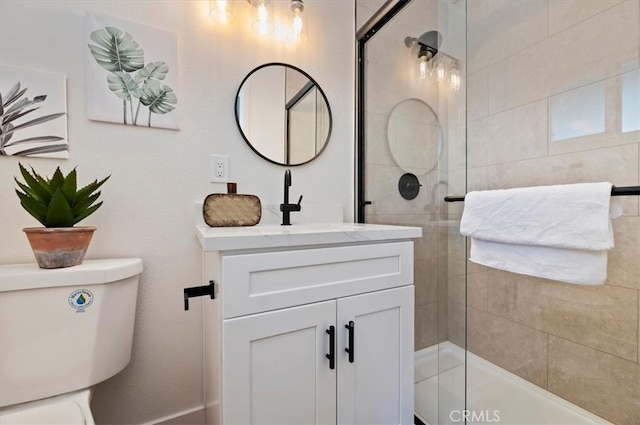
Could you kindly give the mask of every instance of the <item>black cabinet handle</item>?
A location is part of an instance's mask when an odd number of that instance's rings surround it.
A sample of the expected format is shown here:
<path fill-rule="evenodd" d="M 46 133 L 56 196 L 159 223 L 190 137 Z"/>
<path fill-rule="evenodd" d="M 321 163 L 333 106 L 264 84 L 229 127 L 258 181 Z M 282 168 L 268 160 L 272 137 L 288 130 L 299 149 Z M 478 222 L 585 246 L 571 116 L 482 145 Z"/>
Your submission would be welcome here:
<path fill-rule="evenodd" d="M 345 327 L 348 331 L 349 335 L 348 336 L 348 347 L 344 349 L 349 355 L 347 360 L 351 363 L 355 362 L 354 361 L 354 343 L 355 329 L 355 325 L 353 321 L 349 321 L 349 323 L 345 325 Z"/>
<path fill-rule="evenodd" d="M 329 354 L 326 354 L 326 358 L 329 359 L 329 367 L 331 370 L 335 369 L 335 328 L 334 326 L 330 326 L 326 331 L 326 332 L 329 336 Z"/>

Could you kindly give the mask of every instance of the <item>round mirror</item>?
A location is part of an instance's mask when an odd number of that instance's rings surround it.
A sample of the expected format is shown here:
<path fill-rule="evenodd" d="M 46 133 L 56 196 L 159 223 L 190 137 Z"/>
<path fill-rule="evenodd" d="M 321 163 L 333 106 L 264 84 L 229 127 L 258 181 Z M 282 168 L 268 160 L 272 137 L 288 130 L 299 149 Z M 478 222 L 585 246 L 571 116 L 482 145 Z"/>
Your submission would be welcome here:
<path fill-rule="evenodd" d="M 438 118 L 434 110 L 422 100 L 411 98 L 402 101 L 395 106 L 389 118 L 387 133 L 390 150 L 398 166 L 405 171 L 418 175 L 423 175 L 431 171 L 436 167 L 441 150 L 442 134 Z"/>
<path fill-rule="evenodd" d="M 324 93 L 318 85 L 307 73 L 293 66 L 280 63 L 269 63 L 252 70 L 243 80 L 238 90 L 235 106 L 236 121 L 242 135 L 252 150 L 268 161 L 282 165 L 300 165 L 311 161 L 323 151 L 330 137 L 332 120 L 329 104 Z"/>

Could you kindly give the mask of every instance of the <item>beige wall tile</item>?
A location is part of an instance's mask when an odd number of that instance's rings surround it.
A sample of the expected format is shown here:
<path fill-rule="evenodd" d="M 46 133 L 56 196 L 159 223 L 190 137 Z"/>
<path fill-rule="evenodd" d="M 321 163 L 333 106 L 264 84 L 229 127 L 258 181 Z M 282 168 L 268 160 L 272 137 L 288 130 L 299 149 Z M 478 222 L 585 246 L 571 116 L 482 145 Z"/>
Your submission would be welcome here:
<path fill-rule="evenodd" d="M 415 304 L 416 306 L 429 304 L 438 302 L 438 258 L 429 258 L 429 259 L 414 260 L 414 274 L 415 296 Z"/>
<path fill-rule="evenodd" d="M 468 253 L 466 243 L 467 239 L 459 234 L 459 222 L 455 222 L 456 224 L 449 226 L 448 249 L 448 257 L 451 259 L 456 258 L 462 260 L 466 260 Z M 461 270 L 456 270 L 457 273 L 464 269 L 464 263 Z M 463 274 L 467 271 L 462 271 Z"/>
<path fill-rule="evenodd" d="M 628 361 L 549 335 L 549 390 L 554 393 L 618 425 L 636 425 L 640 423 L 640 364 Z"/>
<path fill-rule="evenodd" d="M 447 257 L 447 266 L 448 280 L 458 276 L 464 276 L 466 273 L 465 264 L 466 260 L 463 258 Z"/>
<path fill-rule="evenodd" d="M 494 114 L 518 106 L 547 98 L 550 93 L 550 78 L 551 66 L 546 56 L 548 55 L 546 41 L 532 46 L 492 65 L 489 70 L 489 113 Z"/>
<path fill-rule="evenodd" d="M 448 313 L 447 290 L 447 283 L 446 279 L 440 281 L 439 291 L 438 306 L 438 343 L 443 342 L 448 340 Z"/>
<path fill-rule="evenodd" d="M 631 0 L 622 3 L 565 30 L 509 57 L 504 60 L 491 65 L 489 85 L 489 113 L 495 113 L 577 87 L 618 75 L 625 71 L 637 69 L 639 61 L 639 1 Z M 601 51 L 601 55 L 594 55 L 593 51 Z"/>
<path fill-rule="evenodd" d="M 365 56 L 367 61 L 369 62 L 368 67 L 374 64 L 379 65 L 386 69 L 399 68 L 406 64 L 409 64 L 412 58 L 407 53 L 409 49 L 400 49 L 403 47 L 403 38 L 399 40 L 396 28 L 396 22 L 390 22 L 388 26 L 378 32 L 374 38 L 367 42 Z"/>
<path fill-rule="evenodd" d="M 495 13 L 510 5 L 510 3 L 513 3 L 512 0 L 486 0 L 487 6 L 487 15 L 490 16 Z"/>
<path fill-rule="evenodd" d="M 549 34 L 552 35 L 568 28 L 620 3 L 623 0 L 561 0 L 559 1 L 550 1 L 548 6 L 549 8 Z"/>
<path fill-rule="evenodd" d="M 636 0 L 624 2 L 547 39 L 549 54 L 551 93 L 557 93 L 572 88 L 617 75 L 625 71 L 638 68 L 638 50 L 640 43 L 640 3 Z M 591 51 L 602 48 L 602 54 L 595 59 Z"/>
<path fill-rule="evenodd" d="M 623 217 L 613 220 L 614 237 L 615 247 L 608 253 L 608 276 L 607 283 L 611 285 L 620 286 L 640 290 L 640 217 Z"/>
<path fill-rule="evenodd" d="M 439 254 L 438 247 L 439 234 L 438 223 L 429 220 L 428 216 L 414 215 L 397 215 L 397 225 L 422 227 L 422 237 L 414 240 L 414 258 L 417 260 L 438 258 Z"/>
<path fill-rule="evenodd" d="M 511 372 L 543 388 L 547 387 L 547 334 L 529 327 L 469 307 L 467 311 L 468 341 L 470 351 Z"/>
<path fill-rule="evenodd" d="M 487 172 L 488 167 L 478 167 L 474 168 L 469 168 L 468 173 L 468 183 L 467 192 L 487 189 Z"/>
<path fill-rule="evenodd" d="M 365 101 L 365 111 L 382 115 L 389 115 L 393 107 L 401 97 L 399 94 L 395 93 L 392 87 L 397 80 L 394 71 L 391 67 L 386 67 L 371 61 L 371 66 L 366 66 L 366 81 L 372 82 L 376 82 L 375 85 L 372 84 L 373 89 L 367 90 L 367 97 Z M 387 82 L 387 84 L 376 83 L 378 82 Z"/>
<path fill-rule="evenodd" d="M 618 186 L 637 185 L 638 177 L 638 143 L 627 145 L 546 157 L 501 164 L 488 168 L 488 187 L 492 189 L 587 182 L 610 181 Z M 638 215 L 638 201 L 632 197 L 626 197 L 622 199 L 625 215 Z"/>
<path fill-rule="evenodd" d="M 468 167 L 482 167 L 487 165 L 488 159 L 488 155 L 486 145 L 486 138 L 485 134 L 488 123 L 487 119 L 482 119 L 474 121 L 469 121 L 467 129 L 467 161 Z M 464 181 L 462 186 L 467 185 Z"/>
<path fill-rule="evenodd" d="M 468 274 L 465 280 L 465 276 L 458 276 L 450 278 L 448 287 L 449 301 L 457 303 L 466 304 L 469 306 L 481 311 L 487 311 L 487 272 Z"/>
<path fill-rule="evenodd" d="M 467 80 L 467 121 L 473 121 L 487 116 L 489 112 L 488 105 L 488 95 L 489 73 L 487 67 L 473 74 L 468 75 Z"/>
<path fill-rule="evenodd" d="M 466 345 L 466 306 L 463 304 L 453 302 L 449 302 L 447 305 L 447 313 L 448 335 L 449 341 L 450 341 L 460 347 L 464 348 Z"/>
<path fill-rule="evenodd" d="M 443 144 L 443 151 L 440 156 L 440 162 L 439 167 L 441 170 L 454 171 L 464 171 L 466 168 L 466 156 L 467 140 L 466 125 L 458 125 L 454 127 L 449 126 L 449 134 L 445 141 Z"/>
<path fill-rule="evenodd" d="M 543 40 L 547 35 L 547 0 L 510 1 L 500 2 L 495 0 L 487 3 L 487 9 L 488 17 L 481 21 L 472 23 L 468 29 L 468 70 L 470 74 L 487 67 L 512 54 Z"/>
<path fill-rule="evenodd" d="M 483 20 L 487 18 L 487 7 L 486 0 L 467 0 L 467 17 L 469 25 L 473 25 L 478 23 Z"/>
<path fill-rule="evenodd" d="M 366 213 L 365 216 L 365 223 L 384 224 L 397 224 L 397 216 L 393 214 L 383 215 L 370 214 Z"/>
<path fill-rule="evenodd" d="M 490 270 L 489 275 L 489 312 L 504 318 L 530 326 L 540 330 L 635 362 L 638 357 L 638 347 L 637 322 L 638 308 L 635 290 L 614 287 L 609 285 L 597 286 L 586 286 L 567 284 L 495 270 Z"/>
<path fill-rule="evenodd" d="M 396 165 L 393 158 L 388 144 L 387 133 L 388 116 L 369 112 L 365 114 L 366 129 L 365 158 L 367 163 L 386 165 L 392 166 Z"/>
<path fill-rule="evenodd" d="M 432 303 L 421 306 L 416 306 L 415 313 L 415 324 L 414 329 L 415 334 L 414 338 L 416 351 L 433 345 L 438 342 L 438 303 Z"/>
<path fill-rule="evenodd" d="M 543 100 L 525 105 L 469 123 L 468 144 L 468 161 L 470 167 L 475 167 L 540 157 L 547 155 L 547 122 L 548 118 L 547 105 L 547 100 Z"/>

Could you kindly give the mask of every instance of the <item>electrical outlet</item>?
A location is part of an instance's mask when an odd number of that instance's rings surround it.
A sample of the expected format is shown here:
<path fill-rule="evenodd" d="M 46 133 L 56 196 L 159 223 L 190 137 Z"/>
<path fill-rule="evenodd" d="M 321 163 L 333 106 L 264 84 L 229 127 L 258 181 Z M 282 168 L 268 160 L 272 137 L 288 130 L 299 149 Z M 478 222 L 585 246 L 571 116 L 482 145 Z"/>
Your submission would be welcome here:
<path fill-rule="evenodd" d="M 214 155 L 210 155 L 210 182 L 229 182 L 229 156 Z"/>

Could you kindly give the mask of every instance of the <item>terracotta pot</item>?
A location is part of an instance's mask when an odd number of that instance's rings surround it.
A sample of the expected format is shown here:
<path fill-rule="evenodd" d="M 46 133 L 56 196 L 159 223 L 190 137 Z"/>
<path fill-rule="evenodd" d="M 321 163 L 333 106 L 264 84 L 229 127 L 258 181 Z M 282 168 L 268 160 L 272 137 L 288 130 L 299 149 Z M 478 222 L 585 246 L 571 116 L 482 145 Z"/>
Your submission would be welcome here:
<path fill-rule="evenodd" d="M 81 264 L 96 227 L 88 226 L 79 226 L 81 227 L 58 228 L 49 228 L 39 227 L 22 229 L 26 234 L 40 268 L 47 269 L 69 267 Z"/>

